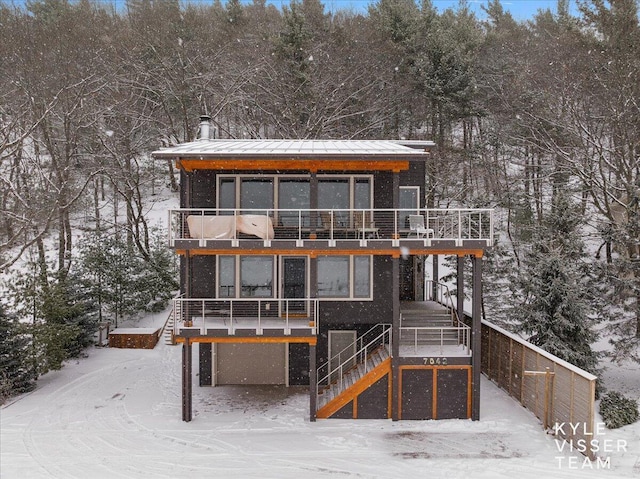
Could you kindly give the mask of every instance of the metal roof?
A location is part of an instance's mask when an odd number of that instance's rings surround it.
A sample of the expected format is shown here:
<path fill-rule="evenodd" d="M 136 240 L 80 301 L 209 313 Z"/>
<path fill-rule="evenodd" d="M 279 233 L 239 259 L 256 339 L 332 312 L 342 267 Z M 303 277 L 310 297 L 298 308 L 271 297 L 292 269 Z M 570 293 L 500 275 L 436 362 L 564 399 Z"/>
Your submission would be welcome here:
<path fill-rule="evenodd" d="M 433 142 L 421 142 L 422 147 L 416 148 L 419 144 L 415 142 L 406 142 L 387 140 L 299 140 L 285 139 L 281 140 L 265 139 L 214 139 L 208 140 L 204 139 L 182 144 L 177 146 L 162 149 L 152 152 L 153 157 L 162 159 L 189 158 L 193 159 L 216 158 L 255 158 L 259 157 L 278 158 L 351 158 L 355 159 L 376 157 L 389 158 L 420 158 L 427 155 L 426 149 L 433 146 Z"/>

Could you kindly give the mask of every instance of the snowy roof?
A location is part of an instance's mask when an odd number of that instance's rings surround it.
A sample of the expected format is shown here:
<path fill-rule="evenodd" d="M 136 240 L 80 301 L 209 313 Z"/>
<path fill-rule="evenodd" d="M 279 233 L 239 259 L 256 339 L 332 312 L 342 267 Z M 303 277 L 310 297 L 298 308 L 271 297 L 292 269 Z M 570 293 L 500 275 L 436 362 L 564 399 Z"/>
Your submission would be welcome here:
<path fill-rule="evenodd" d="M 261 139 L 227 140 L 208 140 L 204 139 L 182 144 L 174 147 L 166 148 L 152 152 L 152 157 L 164 159 L 171 158 L 254 158 L 258 157 L 279 158 L 325 158 L 372 159 L 376 157 L 387 159 L 418 159 L 423 158 L 428 154 L 425 150 L 435 145 L 430 141 L 418 142 L 414 141 L 408 142 L 385 140 L 268 140 Z"/>

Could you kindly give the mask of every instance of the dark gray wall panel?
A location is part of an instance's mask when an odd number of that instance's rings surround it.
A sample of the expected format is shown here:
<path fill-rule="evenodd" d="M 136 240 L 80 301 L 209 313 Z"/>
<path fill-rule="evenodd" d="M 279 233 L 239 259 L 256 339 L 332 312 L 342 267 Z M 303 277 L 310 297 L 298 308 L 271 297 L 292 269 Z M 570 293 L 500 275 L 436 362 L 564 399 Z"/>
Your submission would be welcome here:
<path fill-rule="evenodd" d="M 357 415 L 358 419 L 386 419 L 388 415 L 389 381 L 388 374 L 383 377 L 369 388 L 359 395 L 357 401 Z"/>
<path fill-rule="evenodd" d="M 293 386 L 296 385 L 309 385 L 309 344 L 291 343 L 289 345 L 289 385 Z"/>
<path fill-rule="evenodd" d="M 216 208 L 216 175 L 214 171 L 204 170 L 196 170 L 191 173 L 191 202 L 190 207 L 197 208 Z"/>
<path fill-rule="evenodd" d="M 353 419 L 353 401 L 351 401 L 346 405 L 344 406 L 339 410 L 331 416 L 331 418 L 336 419 Z"/>
<path fill-rule="evenodd" d="M 401 419 L 418 420 L 429 419 L 433 419 L 433 398 L 432 385 L 434 371 L 430 369 L 405 369 L 401 371 L 402 390 L 401 391 Z"/>
<path fill-rule="evenodd" d="M 215 268 L 216 260 L 215 256 L 203 255 L 195 255 L 191 257 L 191 297 L 196 298 L 211 298 L 216 297 L 215 272 Z"/>
<path fill-rule="evenodd" d="M 437 379 L 437 419 L 447 419 L 456 418 L 465 419 L 468 417 L 467 410 L 468 386 L 468 369 L 439 369 Z"/>

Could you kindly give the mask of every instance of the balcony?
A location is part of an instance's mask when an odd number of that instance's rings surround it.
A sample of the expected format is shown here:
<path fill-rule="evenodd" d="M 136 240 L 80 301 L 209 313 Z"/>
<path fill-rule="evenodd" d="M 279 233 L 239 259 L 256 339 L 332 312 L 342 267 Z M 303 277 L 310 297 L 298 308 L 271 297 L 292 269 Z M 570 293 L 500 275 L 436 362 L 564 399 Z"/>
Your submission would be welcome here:
<path fill-rule="evenodd" d="M 333 247 L 349 249 L 356 247 L 382 248 L 399 247 L 485 248 L 493 246 L 493 209 L 391 209 L 343 210 L 281 209 L 277 210 L 207 209 L 171 209 L 169 213 L 169 245 L 177 249 L 187 249 L 268 248 L 272 247 L 291 248 L 304 248 Z"/>
<path fill-rule="evenodd" d="M 318 300 L 306 298 L 295 299 L 258 298 L 224 299 L 202 298 L 176 298 L 173 304 L 173 336 L 197 336 L 246 338 L 251 337 L 300 336 L 316 336 L 318 328 Z"/>

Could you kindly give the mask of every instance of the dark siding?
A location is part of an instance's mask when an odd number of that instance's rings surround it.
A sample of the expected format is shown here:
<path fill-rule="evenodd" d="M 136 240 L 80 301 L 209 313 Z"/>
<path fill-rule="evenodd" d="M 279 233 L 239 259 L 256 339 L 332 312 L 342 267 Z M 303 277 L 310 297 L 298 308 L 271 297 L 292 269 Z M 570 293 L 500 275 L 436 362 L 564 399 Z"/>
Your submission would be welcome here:
<path fill-rule="evenodd" d="M 382 378 L 358 396 L 357 405 L 357 415 L 358 419 L 384 419 L 388 418 L 389 380 L 388 375 Z"/>
<path fill-rule="evenodd" d="M 191 257 L 192 266 L 191 269 L 191 297 L 196 298 L 211 298 L 216 297 L 215 276 L 215 256 L 195 255 Z"/>
<path fill-rule="evenodd" d="M 338 419 L 353 419 L 353 401 L 351 401 L 331 416 L 331 418 Z"/>
<path fill-rule="evenodd" d="M 298 385 L 309 385 L 309 345 L 307 344 L 289 343 L 289 383 L 291 386 Z"/>
<path fill-rule="evenodd" d="M 401 371 L 402 379 L 401 402 L 401 419 L 418 420 L 429 419 L 433 419 L 433 402 L 432 385 L 434 371 L 431 369 L 406 369 Z"/>
<path fill-rule="evenodd" d="M 212 343 L 198 343 L 199 353 L 199 386 L 212 386 Z"/>
<path fill-rule="evenodd" d="M 468 417 L 467 408 L 468 386 L 468 369 L 439 369 L 437 373 L 437 419 L 450 419 L 455 418 L 464 419 Z"/>
<path fill-rule="evenodd" d="M 207 170 L 195 170 L 191 175 L 191 207 L 196 208 L 216 208 L 216 172 Z"/>
<path fill-rule="evenodd" d="M 393 173 L 389 172 L 378 172 L 374 174 L 374 208 L 393 208 Z"/>
<path fill-rule="evenodd" d="M 422 190 L 425 185 L 425 174 L 426 170 L 424 161 L 411 161 L 409 164 L 409 170 L 401 171 L 400 174 L 400 186 L 419 186 Z"/>
<path fill-rule="evenodd" d="M 180 169 L 180 207 L 183 208 L 189 207 L 190 189 L 189 187 L 190 183 L 188 176 L 190 174 Z"/>

